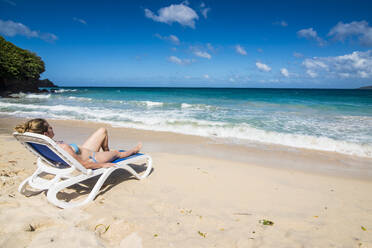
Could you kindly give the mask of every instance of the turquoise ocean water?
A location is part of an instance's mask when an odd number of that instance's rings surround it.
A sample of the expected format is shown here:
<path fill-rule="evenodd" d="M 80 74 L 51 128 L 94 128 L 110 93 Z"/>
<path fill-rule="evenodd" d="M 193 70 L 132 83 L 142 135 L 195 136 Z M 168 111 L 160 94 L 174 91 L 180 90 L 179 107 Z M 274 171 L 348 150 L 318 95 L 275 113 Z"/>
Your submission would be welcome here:
<path fill-rule="evenodd" d="M 108 123 L 117 126 L 159 131 L 165 131 L 202 136 L 220 139 L 228 143 L 250 144 L 276 144 L 294 147 L 330 151 L 372 158 L 372 90 L 287 89 L 226 89 L 192 88 L 102 88 L 68 87 L 59 89 L 53 94 L 18 94 L 18 98 L 8 99 L 0 97 L 0 114 L 27 118 L 44 117 L 42 118 L 85 120 Z"/>

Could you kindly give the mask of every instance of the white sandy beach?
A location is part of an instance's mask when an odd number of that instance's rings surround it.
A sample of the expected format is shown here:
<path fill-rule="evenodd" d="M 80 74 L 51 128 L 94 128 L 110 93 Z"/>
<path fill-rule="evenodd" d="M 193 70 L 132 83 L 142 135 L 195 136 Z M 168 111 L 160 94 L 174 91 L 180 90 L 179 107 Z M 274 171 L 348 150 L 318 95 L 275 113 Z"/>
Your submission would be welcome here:
<path fill-rule="evenodd" d="M 214 140 L 193 136 L 110 127 L 106 125 L 111 136 L 110 147 L 115 148 L 129 148 L 140 140 L 144 143 L 143 152 L 153 156 L 154 170 L 147 179 L 139 181 L 120 171 L 114 173 L 93 202 L 81 208 L 65 210 L 57 208 L 48 202 L 44 193 L 29 197 L 17 193 L 18 184 L 34 171 L 36 158 L 11 136 L 13 126 L 23 119 L 1 117 L 0 125 L 0 247 L 372 247 L 372 163 L 369 159 L 316 151 L 293 149 L 262 145 L 249 147 L 224 144 Z M 100 124 L 76 121 L 52 121 L 58 140 L 80 143 Z M 69 194 L 61 195 L 67 199 L 82 197 L 81 187 L 74 187 Z M 271 226 L 259 223 L 263 218 L 275 223 Z M 88 187 L 94 184 L 92 180 L 87 183 Z"/>

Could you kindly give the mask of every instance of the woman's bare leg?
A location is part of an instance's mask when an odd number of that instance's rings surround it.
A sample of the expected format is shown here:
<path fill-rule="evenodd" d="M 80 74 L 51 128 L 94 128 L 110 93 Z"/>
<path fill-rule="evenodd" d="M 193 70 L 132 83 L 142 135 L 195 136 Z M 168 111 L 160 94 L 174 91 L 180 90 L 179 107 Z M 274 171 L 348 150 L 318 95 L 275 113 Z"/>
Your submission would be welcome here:
<path fill-rule="evenodd" d="M 106 151 L 104 152 L 96 152 L 95 155 L 95 160 L 99 163 L 105 163 L 110 162 L 118 158 L 119 158 L 120 154 L 118 151 Z"/>
<path fill-rule="evenodd" d="M 94 151 L 98 152 L 101 147 L 103 151 L 109 151 L 108 140 L 108 134 L 107 129 L 102 127 L 95 131 L 85 142 L 82 146 L 83 147 L 93 151 Z"/>
<path fill-rule="evenodd" d="M 127 157 L 134 154 L 139 152 L 142 147 L 142 145 L 140 142 L 137 146 L 130 150 L 124 152 L 114 151 L 96 152 L 95 155 L 95 160 L 96 158 L 97 162 L 102 163 L 110 162 L 118 158 L 122 158 Z"/>
<path fill-rule="evenodd" d="M 138 143 L 138 145 L 130 150 L 123 152 L 119 152 L 120 154 L 120 158 L 128 157 L 128 156 L 138 153 L 142 147 L 142 143 Z"/>

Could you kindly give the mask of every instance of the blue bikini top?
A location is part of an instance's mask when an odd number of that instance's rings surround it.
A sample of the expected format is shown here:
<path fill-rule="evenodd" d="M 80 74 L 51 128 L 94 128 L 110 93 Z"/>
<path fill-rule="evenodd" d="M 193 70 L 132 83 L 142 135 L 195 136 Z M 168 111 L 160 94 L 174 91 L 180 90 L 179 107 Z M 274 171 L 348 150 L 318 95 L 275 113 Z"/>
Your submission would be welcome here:
<path fill-rule="evenodd" d="M 80 150 L 77 144 L 71 143 L 73 144 L 69 144 L 73 150 L 74 150 L 75 154 L 79 154 L 80 152 Z"/>

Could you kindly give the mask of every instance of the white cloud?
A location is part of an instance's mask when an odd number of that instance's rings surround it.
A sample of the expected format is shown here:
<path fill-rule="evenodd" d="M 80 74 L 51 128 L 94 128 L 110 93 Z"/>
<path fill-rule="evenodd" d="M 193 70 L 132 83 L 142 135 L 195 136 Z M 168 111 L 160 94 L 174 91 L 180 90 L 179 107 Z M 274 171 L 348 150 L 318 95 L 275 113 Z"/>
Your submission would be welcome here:
<path fill-rule="evenodd" d="M 175 44 L 179 44 L 180 42 L 179 38 L 178 37 L 174 35 L 170 35 L 169 37 L 170 41 L 171 41 Z"/>
<path fill-rule="evenodd" d="M 303 54 L 296 52 L 295 53 L 294 51 L 293 56 L 297 58 L 302 58 L 303 56 Z"/>
<path fill-rule="evenodd" d="M 147 9 L 145 9 L 145 16 L 155 21 L 164 23 L 171 24 L 174 22 L 177 22 L 184 26 L 188 26 L 192 28 L 195 28 L 195 21 L 199 18 L 195 11 L 183 3 L 179 4 L 173 5 L 171 5 L 167 7 L 164 7 L 158 10 L 158 15 L 154 14 L 151 10 Z"/>
<path fill-rule="evenodd" d="M 314 77 L 320 76 L 338 78 L 342 77 L 343 78 L 347 77 L 354 78 L 372 78 L 372 50 L 364 52 L 356 51 L 350 54 L 340 56 L 330 57 L 316 57 L 309 59 L 305 59 L 302 64 L 306 68 L 306 72 L 309 76 Z"/>
<path fill-rule="evenodd" d="M 235 46 L 236 52 L 242 55 L 247 55 L 247 53 L 245 49 L 241 46 L 239 44 Z"/>
<path fill-rule="evenodd" d="M 272 24 L 284 27 L 288 26 L 288 23 L 286 21 L 282 20 L 282 21 L 275 22 Z"/>
<path fill-rule="evenodd" d="M 340 77 L 344 78 L 348 78 L 352 76 L 351 75 L 350 73 L 339 73 Z"/>
<path fill-rule="evenodd" d="M 206 20 L 208 16 L 208 12 L 212 9 L 208 7 L 206 7 L 206 5 L 203 1 L 200 5 L 200 11 L 202 15 L 203 15 Z"/>
<path fill-rule="evenodd" d="M 268 65 L 258 62 L 256 62 L 256 66 L 259 70 L 267 72 L 271 71 L 271 67 L 268 66 Z"/>
<path fill-rule="evenodd" d="M 280 71 L 283 76 L 288 77 L 289 77 L 289 73 L 287 69 L 285 68 L 281 68 L 281 70 Z"/>
<path fill-rule="evenodd" d="M 210 59 L 212 58 L 210 57 L 212 57 L 209 53 L 198 50 L 194 51 L 194 54 L 199 57 Z"/>
<path fill-rule="evenodd" d="M 317 42 L 320 46 L 324 46 L 325 45 L 325 41 L 319 37 L 316 31 L 312 28 L 307 28 L 309 29 L 303 29 L 297 32 L 297 35 L 300 37 L 305 38 L 309 40 L 313 40 L 317 41 Z"/>
<path fill-rule="evenodd" d="M 299 37 L 303 37 L 309 39 L 314 38 L 312 39 L 316 39 L 318 36 L 317 37 L 317 33 L 313 28 L 309 28 L 307 29 L 303 29 L 297 32 L 297 33 Z"/>
<path fill-rule="evenodd" d="M 202 15 L 203 15 L 206 20 L 207 18 L 207 16 L 208 12 L 212 9 L 208 8 L 206 8 L 202 10 Z"/>
<path fill-rule="evenodd" d="M 166 40 L 171 42 L 176 45 L 179 45 L 180 43 L 180 41 L 178 37 L 174 35 L 164 36 L 159 35 L 161 34 L 155 34 L 156 37 L 162 40 Z"/>
<path fill-rule="evenodd" d="M 75 21 L 83 24 L 85 25 L 88 23 L 84 20 L 76 17 L 73 17 L 74 22 Z"/>
<path fill-rule="evenodd" d="M 10 0 L 2 0 L 2 2 L 9 4 L 13 6 L 16 6 L 16 3 Z"/>
<path fill-rule="evenodd" d="M 203 76 L 205 79 L 209 79 L 211 77 L 207 74 L 203 75 Z"/>
<path fill-rule="evenodd" d="M 39 38 L 46 41 L 51 42 L 52 42 L 58 39 L 59 38 L 55 35 L 51 33 L 41 33 L 38 31 L 34 31 L 29 28 L 23 24 L 22 23 L 18 23 L 11 21 L 12 20 L 6 21 L 0 20 L 0 34 L 2 34 L 11 37 L 18 35 L 25 36 L 29 38 Z"/>
<path fill-rule="evenodd" d="M 59 38 L 55 35 L 51 33 L 41 33 L 40 35 L 39 33 L 39 38 L 45 41 L 49 42 L 53 42 Z"/>
<path fill-rule="evenodd" d="M 318 76 L 318 74 L 311 70 L 306 70 L 306 72 L 310 77 L 314 78 Z"/>
<path fill-rule="evenodd" d="M 4 21 L 0 20 L 0 33 L 11 37 L 18 35 L 20 35 L 25 36 L 30 38 L 33 37 L 38 37 L 38 35 L 39 35 L 37 31 L 33 31 L 31 30 L 26 26 L 21 23 L 17 23 L 9 20 L 10 21 Z"/>
<path fill-rule="evenodd" d="M 354 21 L 350 23 L 346 23 L 340 22 L 335 26 L 332 28 L 328 34 L 328 36 L 333 36 L 335 40 L 344 41 L 347 37 L 352 36 L 356 36 L 358 37 L 361 44 L 367 46 L 372 46 L 372 27 L 369 26 L 368 22 L 364 21 L 356 22 L 358 21 Z"/>
<path fill-rule="evenodd" d="M 310 69 L 319 68 L 326 69 L 326 70 L 328 69 L 328 65 L 327 65 L 318 58 L 315 57 L 314 59 L 307 59 L 303 62 L 303 66 L 304 64 L 306 68 Z"/>
<path fill-rule="evenodd" d="M 201 11 L 201 12 L 205 19 L 207 19 L 208 12 L 212 9 L 209 8 L 206 8 Z"/>
<path fill-rule="evenodd" d="M 288 26 L 288 23 L 282 20 L 280 23 L 280 25 L 284 27 Z"/>
<path fill-rule="evenodd" d="M 181 65 L 183 65 L 189 64 L 195 61 L 188 59 L 182 59 L 175 56 L 171 56 L 167 58 L 169 59 L 168 60 L 173 63 Z"/>
<path fill-rule="evenodd" d="M 182 59 L 179 58 L 175 56 L 171 56 L 167 59 L 169 59 L 169 61 L 177 64 L 183 64 Z"/>

